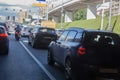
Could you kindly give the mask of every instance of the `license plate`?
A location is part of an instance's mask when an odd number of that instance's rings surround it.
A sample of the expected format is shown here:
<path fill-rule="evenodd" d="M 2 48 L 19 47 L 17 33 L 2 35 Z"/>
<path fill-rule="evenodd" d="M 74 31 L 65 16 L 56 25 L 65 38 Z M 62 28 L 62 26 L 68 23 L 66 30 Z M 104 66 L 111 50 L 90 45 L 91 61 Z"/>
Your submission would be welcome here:
<path fill-rule="evenodd" d="M 99 69 L 99 72 L 102 73 L 118 73 L 118 70 L 116 69 L 104 69 L 103 68 Z"/>

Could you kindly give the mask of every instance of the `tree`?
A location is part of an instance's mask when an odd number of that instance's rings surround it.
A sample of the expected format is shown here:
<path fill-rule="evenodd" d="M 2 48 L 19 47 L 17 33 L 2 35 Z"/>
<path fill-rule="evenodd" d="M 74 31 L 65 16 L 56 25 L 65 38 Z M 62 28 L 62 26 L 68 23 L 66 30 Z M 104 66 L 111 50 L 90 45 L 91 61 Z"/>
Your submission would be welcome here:
<path fill-rule="evenodd" d="M 74 20 L 85 20 L 86 18 L 86 11 L 87 13 L 86 9 L 87 11 L 86 7 L 85 9 L 81 9 L 75 12 L 74 15 Z"/>

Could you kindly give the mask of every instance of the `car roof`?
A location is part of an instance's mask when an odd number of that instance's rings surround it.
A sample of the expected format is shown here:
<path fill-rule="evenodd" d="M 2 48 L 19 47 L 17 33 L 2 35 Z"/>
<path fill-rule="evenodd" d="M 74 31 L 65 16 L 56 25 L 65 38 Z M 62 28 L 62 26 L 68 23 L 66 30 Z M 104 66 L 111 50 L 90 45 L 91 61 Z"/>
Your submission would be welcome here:
<path fill-rule="evenodd" d="M 102 33 L 113 33 L 113 32 L 105 30 L 99 30 L 91 29 L 87 29 L 76 27 L 72 27 L 67 30 L 76 30 L 77 32 L 81 32 L 86 31 L 84 32 L 89 32 Z"/>
<path fill-rule="evenodd" d="M 0 25 L 0 28 L 4 28 L 5 30 L 4 26 Z"/>
<path fill-rule="evenodd" d="M 47 29 L 51 29 L 56 30 L 54 28 L 46 27 L 44 27 L 40 26 L 39 28 Z"/>

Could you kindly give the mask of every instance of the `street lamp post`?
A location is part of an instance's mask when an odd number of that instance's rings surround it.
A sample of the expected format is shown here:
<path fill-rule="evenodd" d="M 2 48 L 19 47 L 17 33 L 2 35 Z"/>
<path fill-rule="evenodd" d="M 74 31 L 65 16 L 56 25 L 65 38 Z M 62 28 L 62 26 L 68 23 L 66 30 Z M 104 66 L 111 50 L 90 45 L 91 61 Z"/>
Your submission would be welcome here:
<path fill-rule="evenodd" d="M 40 12 L 41 10 L 39 6 L 38 8 L 38 19 L 37 23 L 39 23 L 40 17 Z"/>
<path fill-rule="evenodd" d="M 102 8 L 102 14 L 101 25 L 100 30 L 103 30 L 103 26 L 104 18 L 104 5 Z M 105 2 L 105 0 L 103 0 L 103 5 Z"/>
<path fill-rule="evenodd" d="M 63 12 L 63 0 L 62 0 L 61 5 L 61 30 L 63 28 L 62 23 L 63 25 L 63 15 L 64 17 Z"/>
<path fill-rule="evenodd" d="M 112 11 L 112 0 L 110 0 L 109 8 L 110 6 L 109 13 L 109 19 L 108 26 L 108 30 L 111 30 L 111 23 Z"/>
<path fill-rule="evenodd" d="M 46 1 L 46 19 L 48 22 L 48 9 L 49 5 L 48 7 L 48 1 Z"/>

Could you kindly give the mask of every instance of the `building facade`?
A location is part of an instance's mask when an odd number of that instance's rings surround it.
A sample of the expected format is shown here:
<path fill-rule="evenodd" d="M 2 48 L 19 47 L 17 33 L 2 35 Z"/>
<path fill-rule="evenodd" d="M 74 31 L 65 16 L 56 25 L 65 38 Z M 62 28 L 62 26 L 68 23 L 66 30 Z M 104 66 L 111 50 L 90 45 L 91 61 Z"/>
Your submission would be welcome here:
<path fill-rule="evenodd" d="M 116 15 L 120 14 L 120 0 L 113 0 L 112 7 L 112 15 Z"/>
<path fill-rule="evenodd" d="M 120 0 L 114 0 L 112 1 L 111 14 L 112 16 L 119 15 L 120 13 Z M 103 4 L 102 4 L 98 7 L 97 12 L 98 15 L 102 15 L 102 10 L 104 9 L 105 14 L 104 12 L 104 14 L 108 16 L 109 14 L 110 6 L 110 2 L 108 2 Z"/>

